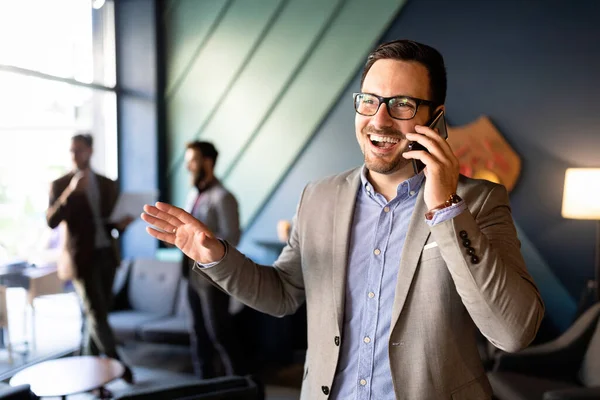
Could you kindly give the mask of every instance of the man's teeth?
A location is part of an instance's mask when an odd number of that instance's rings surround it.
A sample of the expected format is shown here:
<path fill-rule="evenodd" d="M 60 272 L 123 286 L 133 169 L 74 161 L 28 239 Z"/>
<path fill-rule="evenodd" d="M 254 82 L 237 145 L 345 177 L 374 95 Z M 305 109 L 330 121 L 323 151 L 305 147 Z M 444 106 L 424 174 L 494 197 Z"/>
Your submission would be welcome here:
<path fill-rule="evenodd" d="M 392 143 L 394 144 L 399 142 L 399 139 L 390 137 L 375 135 L 376 134 L 372 134 L 370 135 L 370 139 L 371 141 L 384 142 Z"/>

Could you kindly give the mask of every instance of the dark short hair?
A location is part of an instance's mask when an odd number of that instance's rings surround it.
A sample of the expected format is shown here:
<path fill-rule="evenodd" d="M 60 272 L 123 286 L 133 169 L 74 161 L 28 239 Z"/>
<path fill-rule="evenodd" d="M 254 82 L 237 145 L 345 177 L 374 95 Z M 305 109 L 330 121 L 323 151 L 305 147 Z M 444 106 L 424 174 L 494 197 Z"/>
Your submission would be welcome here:
<path fill-rule="evenodd" d="M 80 141 L 82 142 L 90 148 L 94 147 L 93 146 L 93 136 L 89 133 L 78 133 L 73 136 L 72 137 L 72 141 Z"/>
<path fill-rule="evenodd" d="M 412 61 L 420 63 L 428 70 L 429 78 L 431 99 L 427 99 L 434 102 L 434 106 L 438 106 L 445 103 L 447 87 L 447 81 L 445 65 L 442 55 L 435 49 L 427 45 L 409 40 L 396 40 L 379 45 L 374 51 L 369 54 L 362 74 L 360 86 L 362 88 L 366 75 L 375 62 L 382 59 L 391 59 L 403 61 Z"/>
<path fill-rule="evenodd" d="M 205 159 L 206 158 L 213 160 L 213 165 L 216 165 L 216 161 L 218 156 L 218 152 L 213 144 L 209 142 L 201 141 L 194 141 L 187 144 L 186 147 L 187 149 L 191 149 L 199 151 Z"/>

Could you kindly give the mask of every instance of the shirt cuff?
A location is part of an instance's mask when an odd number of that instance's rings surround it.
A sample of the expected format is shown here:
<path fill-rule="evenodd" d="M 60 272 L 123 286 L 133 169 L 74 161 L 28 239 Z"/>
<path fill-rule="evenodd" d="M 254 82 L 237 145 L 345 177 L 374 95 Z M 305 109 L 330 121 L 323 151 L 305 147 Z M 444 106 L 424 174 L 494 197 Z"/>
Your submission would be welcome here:
<path fill-rule="evenodd" d="M 451 219 L 459 215 L 467 209 L 466 203 L 462 199 L 461 201 L 449 207 L 444 208 L 435 212 L 431 220 L 426 220 L 429 226 L 433 226 Z"/>
<path fill-rule="evenodd" d="M 211 263 L 205 264 L 200 263 L 196 260 L 196 264 L 199 268 L 204 269 L 211 268 L 220 264 L 227 255 L 228 251 L 228 247 L 227 242 L 221 239 L 218 240 L 223 244 L 225 248 L 225 252 L 223 257 L 219 260 Z"/>

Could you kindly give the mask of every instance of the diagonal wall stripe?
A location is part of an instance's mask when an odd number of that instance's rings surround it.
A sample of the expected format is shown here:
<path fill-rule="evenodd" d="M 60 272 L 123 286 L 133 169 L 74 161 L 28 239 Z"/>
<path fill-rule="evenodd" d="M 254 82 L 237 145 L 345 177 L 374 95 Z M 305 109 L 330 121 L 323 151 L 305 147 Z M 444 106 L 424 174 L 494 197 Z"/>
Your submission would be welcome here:
<path fill-rule="evenodd" d="M 361 0 L 349 0 L 332 23 L 324 38 L 317 46 L 312 56 L 290 87 L 277 104 L 271 116 L 261 128 L 256 138 L 241 156 L 239 162 L 225 181 L 226 185 L 240 200 L 241 223 L 245 226 L 258 210 L 281 177 L 288 169 L 300 150 L 332 107 L 347 82 L 354 77 L 358 66 L 363 64 L 366 56 L 376 40 L 391 22 L 404 1 L 382 2 L 367 3 Z M 365 25 L 364 21 L 379 21 Z M 350 131 L 349 136 L 353 138 L 354 134 Z"/>
<path fill-rule="evenodd" d="M 175 8 L 180 5 L 181 1 L 179 0 L 166 0 L 164 10 L 164 17 L 167 18 L 168 18 L 169 14 L 172 13 Z"/>
<path fill-rule="evenodd" d="M 201 134 L 201 139 L 213 142 L 220 149 L 219 160 L 216 172 L 221 179 L 226 179 L 228 175 L 258 132 L 263 124 L 267 121 L 278 102 L 289 88 L 298 73 L 310 58 L 316 45 L 320 41 L 345 1 L 323 2 L 319 0 L 308 0 L 300 2 L 296 1 L 289 4 L 245 71 L 243 76 L 227 98 L 210 125 Z M 265 68 L 266 65 L 276 65 L 277 69 Z"/>
<path fill-rule="evenodd" d="M 233 2 L 227 13 L 196 59 L 188 75 L 177 92 L 168 102 L 168 122 L 169 126 L 168 147 L 168 156 L 171 175 L 169 180 L 174 180 L 172 187 L 181 189 L 186 187 L 186 178 L 181 161 L 185 143 L 195 137 L 197 130 L 212 113 L 220 100 L 228 90 L 255 50 L 269 24 L 281 5 L 281 1 L 276 0 L 262 1 L 257 3 L 239 0 Z M 176 197 L 170 199 L 181 201 L 186 195 L 177 189 L 174 193 Z M 176 175 L 171 174 L 175 169 Z"/>
<path fill-rule="evenodd" d="M 167 98 L 172 97 L 186 77 L 196 59 L 227 12 L 233 0 L 222 1 L 208 0 L 204 1 L 190 0 L 180 0 L 180 4 L 169 16 L 166 23 L 167 41 Z"/>

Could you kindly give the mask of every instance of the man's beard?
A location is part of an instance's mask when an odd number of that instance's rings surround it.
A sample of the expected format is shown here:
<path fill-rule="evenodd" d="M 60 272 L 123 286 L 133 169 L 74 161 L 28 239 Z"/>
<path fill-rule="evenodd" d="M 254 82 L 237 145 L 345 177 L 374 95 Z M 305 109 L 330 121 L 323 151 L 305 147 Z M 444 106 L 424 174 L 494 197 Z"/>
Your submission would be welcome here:
<path fill-rule="evenodd" d="M 205 180 L 206 176 L 206 172 L 205 171 L 202 167 L 195 175 L 193 178 L 193 183 L 195 187 L 199 187 L 201 183 Z"/>
<path fill-rule="evenodd" d="M 370 140 L 368 134 L 378 134 L 384 136 L 390 136 L 399 138 L 401 141 L 405 140 L 405 136 L 398 130 L 388 127 L 379 130 L 375 129 L 371 126 L 367 126 L 360 132 L 364 135 L 365 141 L 363 151 L 365 166 L 371 171 L 382 174 L 390 174 L 402 169 L 410 163 L 411 161 L 404 158 L 402 155 L 405 150 L 398 153 L 392 160 L 388 161 L 381 157 L 377 157 L 369 150 Z M 400 141 L 397 146 L 401 145 Z"/>

